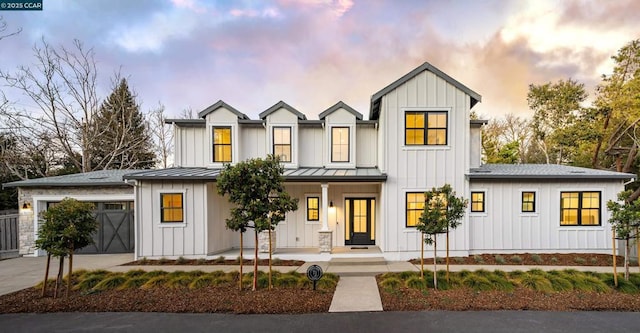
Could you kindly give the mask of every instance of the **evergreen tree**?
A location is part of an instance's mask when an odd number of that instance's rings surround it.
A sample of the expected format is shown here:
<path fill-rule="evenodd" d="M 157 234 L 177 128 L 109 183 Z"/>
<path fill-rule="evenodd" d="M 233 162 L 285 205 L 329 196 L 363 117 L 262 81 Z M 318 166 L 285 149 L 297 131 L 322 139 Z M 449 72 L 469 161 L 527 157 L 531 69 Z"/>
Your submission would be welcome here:
<path fill-rule="evenodd" d="M 146 120 L 141 112 L 134 95 L 129 88 L 126 79 L 121 79 L 111 94 L 102 104 L 92 123 L 98 134 L 94 144 L 90 147 L 92 170 L 107 169 L 140 169 L 153 167 L 155 163 L 155 155 L 153 151 L 153 145 L 150 137 Z"/>

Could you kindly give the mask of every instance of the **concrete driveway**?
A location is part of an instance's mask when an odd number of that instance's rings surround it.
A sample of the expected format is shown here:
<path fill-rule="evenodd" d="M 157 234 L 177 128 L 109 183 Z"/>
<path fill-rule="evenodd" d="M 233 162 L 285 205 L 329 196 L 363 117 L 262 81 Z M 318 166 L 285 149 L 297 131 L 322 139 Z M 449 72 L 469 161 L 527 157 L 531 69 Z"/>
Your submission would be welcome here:
<path fill-rule="evenodd" d="M 24 257 L 2 260 L 0 263 L 0 295 L 6 294 L 36 285 L 43 280 L 46 266 L 46 256 L 44 257 Z M 76 255 L 74 257 L 74 271 L 81 269 L 93 270 L 96 269 L 107 269 L 128 262 L 133 261 L 133 253 L 127 253 L 125 254 Z M 49 275 L 51 279 L 57 274 L 59 262 L 56 258 L 52 258 Z M 68 271 L 68 262 L 66 259 L 64 270 L 66 275 Z"/>

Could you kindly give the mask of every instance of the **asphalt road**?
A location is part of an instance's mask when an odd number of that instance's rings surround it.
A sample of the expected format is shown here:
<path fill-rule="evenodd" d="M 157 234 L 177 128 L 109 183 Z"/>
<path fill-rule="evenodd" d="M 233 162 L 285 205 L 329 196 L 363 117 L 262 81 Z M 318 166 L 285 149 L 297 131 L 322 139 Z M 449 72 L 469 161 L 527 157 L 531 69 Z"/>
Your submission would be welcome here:
<path fill-rule="evenodd" d="M 527 311 L 437 312 L 386 312 L 330 313 L 295 315 L 238 315 L 216 314 L 118 313 L 62 313 L 40 314 L 0 314 L 0 331 L 16 333 L 21 332 L 169 332 L 302 332 L 306 333 L 321 332 L 486 332 L 494 333 L 507 332 L 564 332 L 616 332 L 638 332 L 640 325 L 640 313 L 618 312 L 547 312 Z"/>

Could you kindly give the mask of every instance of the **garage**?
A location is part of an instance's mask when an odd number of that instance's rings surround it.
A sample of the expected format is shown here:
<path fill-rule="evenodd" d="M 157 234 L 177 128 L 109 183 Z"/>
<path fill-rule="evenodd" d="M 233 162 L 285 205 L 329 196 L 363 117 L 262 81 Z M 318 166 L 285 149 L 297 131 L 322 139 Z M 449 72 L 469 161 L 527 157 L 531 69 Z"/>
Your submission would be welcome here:
<path fill-rule="evenodd" d="M 87 254 L 118 253 L 126 253 L 133 252 L 135 244 L 134 231 L 134 205 L 133 201 L 125 201 L 121 202 L 94 202 L 96 219 L 98 223 L 98 231 L 93 235 L 94 243 L 78 251 L 78 253 Z"/>

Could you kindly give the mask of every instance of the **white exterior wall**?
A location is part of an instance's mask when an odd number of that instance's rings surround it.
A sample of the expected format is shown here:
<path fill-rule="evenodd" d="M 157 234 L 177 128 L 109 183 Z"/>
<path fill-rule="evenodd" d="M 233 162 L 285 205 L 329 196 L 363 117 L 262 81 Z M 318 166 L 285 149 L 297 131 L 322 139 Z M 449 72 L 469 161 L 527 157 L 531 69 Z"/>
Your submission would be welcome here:
<path fill-rule="evenodd" d="M 230 216 L 231 205 L 227 198 L 221 196 L 217 193 L 217 189 L 215 183 L 206 183 L 207 199 L 207 220 L 202 222 L 207 224 L 207 233 L 208 247 L 207 245 L 208 254 L 224 251 L 234 247 L 239 247 L 239 232 L 235 232 L 227 229 L 225 220 Z M 252 247 L 254 243 L 252 237 L 248 237 L 244 234 L 245 240 L 250 242 L 245 245 Z"/>
<path fill-rule="evenodd" d="M 310 126 L 300 126 L 299 133 L 299 143 L 301 147 L 299 150 L 299 163 L 301 167 L 323 167 L 323 153 L 325 144 L 324 139 L 324 130 L 322 127 Z"/>
<path fill-rule="evenodd" d="M 356 149 L 357 145 L 356 126 L 356 117 L 351 113 L 341 108 L 324 117 L 325 125 L 324 129 L 326 145 L 324 151 L 324 166 L 328 168 L 356 168 Z M 332 162 L 331 154 L 332 152 L 331 144 L 332 146 L 331 136 L 332 132 L 331 127 L 349 127 L 349 162 Z"/>
<path fill-rule="evenodd" d="M 420 234 L 414 228 L 406 228 L 406 192 L 414 192 L 423 191 L 449 183 L 460 196 L 466 194 L 468 187 L 465 175 L 469 167 L 469 96 L 433 73 L 424 71 L 405 83 L 382 97 L 379 124 L 378 156 L 379 166 L 389 176 L 381 189 L 384 197 L 382 217 L 385 239 L 382 251 L 387 252 L 403 251 L 394 257 L 390 253 L 387 257 L 393 259 L 407 259 L 418 256 L 421 246 Z M 404 146 L 404 112 L 412 110 L 439 110 L 448 111 L 448 146 Z M 466 255 L 468 250 L 468 221 L 466 216 L 460 227 L 451 233 L 450 246 L 453 255 Z"/>
<path fill-rule="evenodd" d="M 273 154 L 273 127 L 291 127 L 291 163 L 283 163 L 284 168 L 297 168 L 299 164 L 298 153 L 299 149 L 298 116 L 283 108 L 280 109 L 270 114 L 266 118 L 266 126 L 267 128 L 265 141 L 267 144 L 267 150 L 268 154 Z M 256 157 L 263 157 L 267 155 L 263 155 L 261 156 L 253 156 Z"/>
<path fill-rule="evenodd" d="M 266 131 L 264 127 L 245 126 L 241 126 L 240 129 L 241 140 L 240 155 L 240 161 L 246 160 L 252 158 L 259 157 L 263 158 L 266 157 L 268 149 L 267 150 Z"/>
<path fill-rule="evenodd" d="M 377 131 L 374 124 L 358 124 L 356 127 L 356 167 L 375 167 L 377 164 Z"/>
<path fill-rule="evenodd" d="M 480 126 L 474 126 L 470 128 L 470 167 L 475 168 L 480 167 L 482 159 L 481 160 L 482 152 L 482 130 Z"/>
<path fill-rule="evenodd" d="M 156 182 L 139 181 L 136 193 L 137 208 L 136 213 L 136 257 L 156 257 L 199 256 L 206 255 L 208 251 L 207 246 L 207 192 L 205 183 L 194 181 L 166 181 Z M 185 221 L 184 223 L 160 223 L 160 195 L 164 192 L 170 192 L 183 193 Z"/>
<path fill-rule="evenodd" d="M 175 159 L 174 164 L 177 167 L 199 167 L 206 166 L 208 162 L 209 150 L 206 144 L 208 141 L 206 136 L 207 132 L 206 127 L 181 127 L 174 124 L 174 155 Z"/>
<path fill-rule="evenodd" d="M 607 200 L 616 200 L 617 194 L 623 187 L 621 182 L 614 181 L 568 182 L 549 181 L 531 182 L 503 181 L 472 181 L 469 191 L 486 191 L 486 213 L 473 213 L 469 211 L 470 243 L 471 253 L 564 252 L 595 252 L 610 253 L 612 248 L 612 230 L 608 222 L 610 215 L 606 207 Z M 561 191 L 601 191 L 601 226 L 560 226 L 560 195 Z M 536 191 L 536 213 L 521 213 L 521 195 L 523 191 Z"/>

